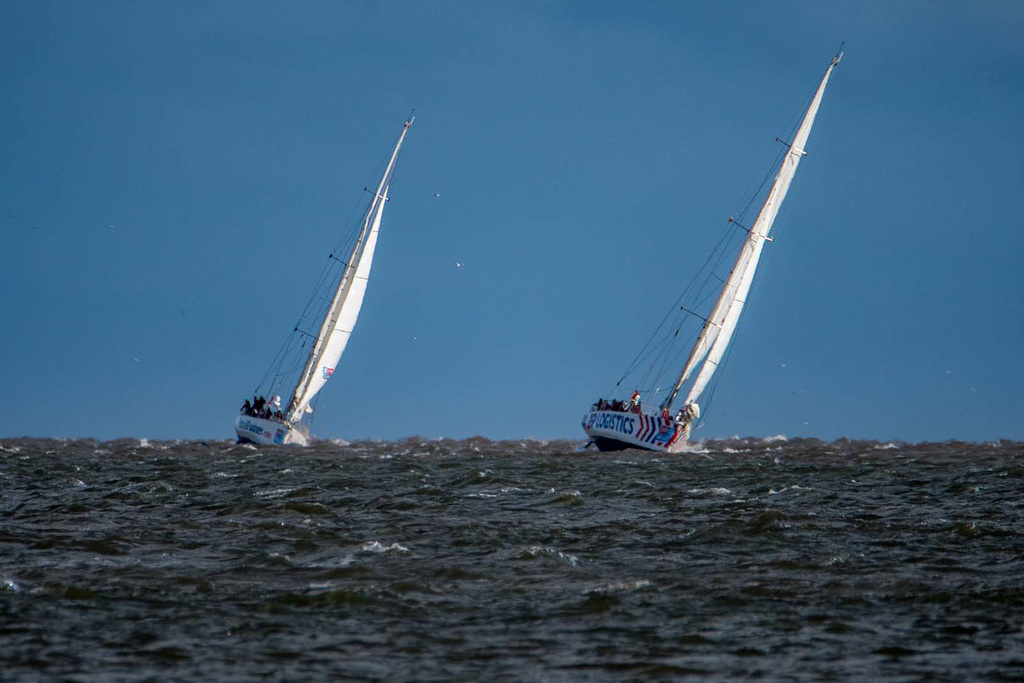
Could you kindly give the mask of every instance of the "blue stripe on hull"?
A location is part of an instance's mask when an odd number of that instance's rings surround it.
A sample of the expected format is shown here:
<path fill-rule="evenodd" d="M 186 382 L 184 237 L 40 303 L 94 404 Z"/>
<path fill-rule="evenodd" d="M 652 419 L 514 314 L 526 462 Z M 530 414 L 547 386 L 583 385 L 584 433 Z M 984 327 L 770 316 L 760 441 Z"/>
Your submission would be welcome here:
<path fill-rule="evenodd" d="M 631 449 L 642 450 L 661 450 L 659 449 L 646 448 L 642 446 L 613 439 L 607 437 L 595 436 L 591 438 L 600 451 L 607 452 Z"/>

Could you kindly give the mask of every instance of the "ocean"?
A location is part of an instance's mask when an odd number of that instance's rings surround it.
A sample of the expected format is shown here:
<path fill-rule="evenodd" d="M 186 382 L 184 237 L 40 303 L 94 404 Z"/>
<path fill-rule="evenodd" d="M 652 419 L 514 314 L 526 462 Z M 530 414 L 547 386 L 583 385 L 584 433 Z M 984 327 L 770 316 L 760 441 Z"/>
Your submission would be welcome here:
<path fill-rule="evenodd" d="M 307 449 L 199 441 L 0 439 L 0 679 L 23 681 L 164 681 L 505 680 L 544 681 L 668 679 L 1022 680 L 1024 672 L 1024 446 L 1018 442 L 912 444 L 779 438 L 710 441 L 684 455 L 578 452 L 581 442 L 406 439 L 398 442 L 319 442 Z"/>

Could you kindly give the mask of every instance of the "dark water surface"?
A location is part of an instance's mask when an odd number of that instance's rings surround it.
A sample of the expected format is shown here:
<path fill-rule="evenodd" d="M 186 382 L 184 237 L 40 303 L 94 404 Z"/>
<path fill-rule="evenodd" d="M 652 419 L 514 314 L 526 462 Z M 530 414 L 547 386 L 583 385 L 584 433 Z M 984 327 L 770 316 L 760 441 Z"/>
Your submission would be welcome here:
<path fill-rule="evenodd" d="M 673 457 L 630 451 L 613 454 L 575 453 L 578 442 L 405 441 L 393 443 L 320 443 L 308 449 L 237 446 L 232 443 L 0 439 L 0 678 L 7 680 L 300 680 L 375 679 L 624 680 L 640 678 L 895 679 L 1022 679 L 1024 670 L 1024 443 L 895 444 L 769 440 L 711 442 L 699 453 Z"/>

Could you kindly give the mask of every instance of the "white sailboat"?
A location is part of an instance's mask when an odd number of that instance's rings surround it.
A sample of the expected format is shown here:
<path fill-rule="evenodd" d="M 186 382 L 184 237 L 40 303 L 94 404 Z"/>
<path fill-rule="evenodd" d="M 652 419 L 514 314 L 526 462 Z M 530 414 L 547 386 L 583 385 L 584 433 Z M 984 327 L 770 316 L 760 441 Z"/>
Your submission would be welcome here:
<path fill-rule="evenodd" d="M 313 412 L 312 403 L 334 372 L 355 326 L 363 303 L 382 218 L 398 156 L 413 118 L 404 125 L 355 236 L 353 245 L 344 260 L 331 253 L 318 285 L 299 322 L 258 387 L 252 402 L 246 401 L 234 424 L 240 443 L 307 445 L 309 438 L 308 424 L 302 419 Z M 289 402 L 283 409 L 278 392 L 288 387 Z"/>
<path fill-rule="evenodd" d="M 635 391 L 629 401 L 598 400 L 583 418 L 583 429 L 600 451 L 633 448 L 665 452 L 679 452 L 683 449 L 701 412 L 698 400 L 707 389 L 732 339 L 751 286 L 765 243 L 771 241 L 770 232 L 802 157 L 829 78 L 842 56 L 841 51 L 832 59 L 788 148 L 783 154 L 772 185 L 752 226 L 748 229 L 730 218 L 730 223 L 744 230 L 738 252 L 728 277 L 722 285 L 710 314 L 705 319 L 677 302 L 671 315 L 682 313 L 684 319 L 679 326 L 667 325 L 667 343 L 660 347 L 650 342 L 640 354 L 663 364 L 675 356 L 669 349 L 670 342 L 679 338 L 683 322 L 696 318 L 702 321 L 687 359 L 672 388 L 661 402 L 656 399 L 661 387 L 656 385 Z M 698 366 L 699 370 L 691 383 L 682 407 L 673 415 L 673 405 L 680 392 Z M 658 407 L 652 411 L 644 407 L 643 393 Z"/>

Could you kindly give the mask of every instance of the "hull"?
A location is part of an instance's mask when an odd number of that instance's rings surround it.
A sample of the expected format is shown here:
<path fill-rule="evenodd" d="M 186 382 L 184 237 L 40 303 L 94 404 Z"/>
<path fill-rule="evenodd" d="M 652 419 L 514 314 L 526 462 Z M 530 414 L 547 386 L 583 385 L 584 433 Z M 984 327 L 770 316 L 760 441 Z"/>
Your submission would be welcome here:
<path fill-rule="evenodd" d="M 629 449 L 640 449 L 652 451 L 672 453 L 681 452 L 687 442 L 687 430 L 683 424 L 672 419 L 665 420 L 659 415 L 650 415 L 645 413 L 625 412 L 606 410 L 591 410 L 583 419 L 582 427 L 600 451 L 611 451 Z"/>
<path fill-rule="evenodd" d="M 291 444 L 304 446 L 308 445 L 307 436 L 294 427 L 280 422 L 241 414 L 235 420 L 234 427 L 240 443 L 245 442 L 263 445 L 286 445 Z"/>

